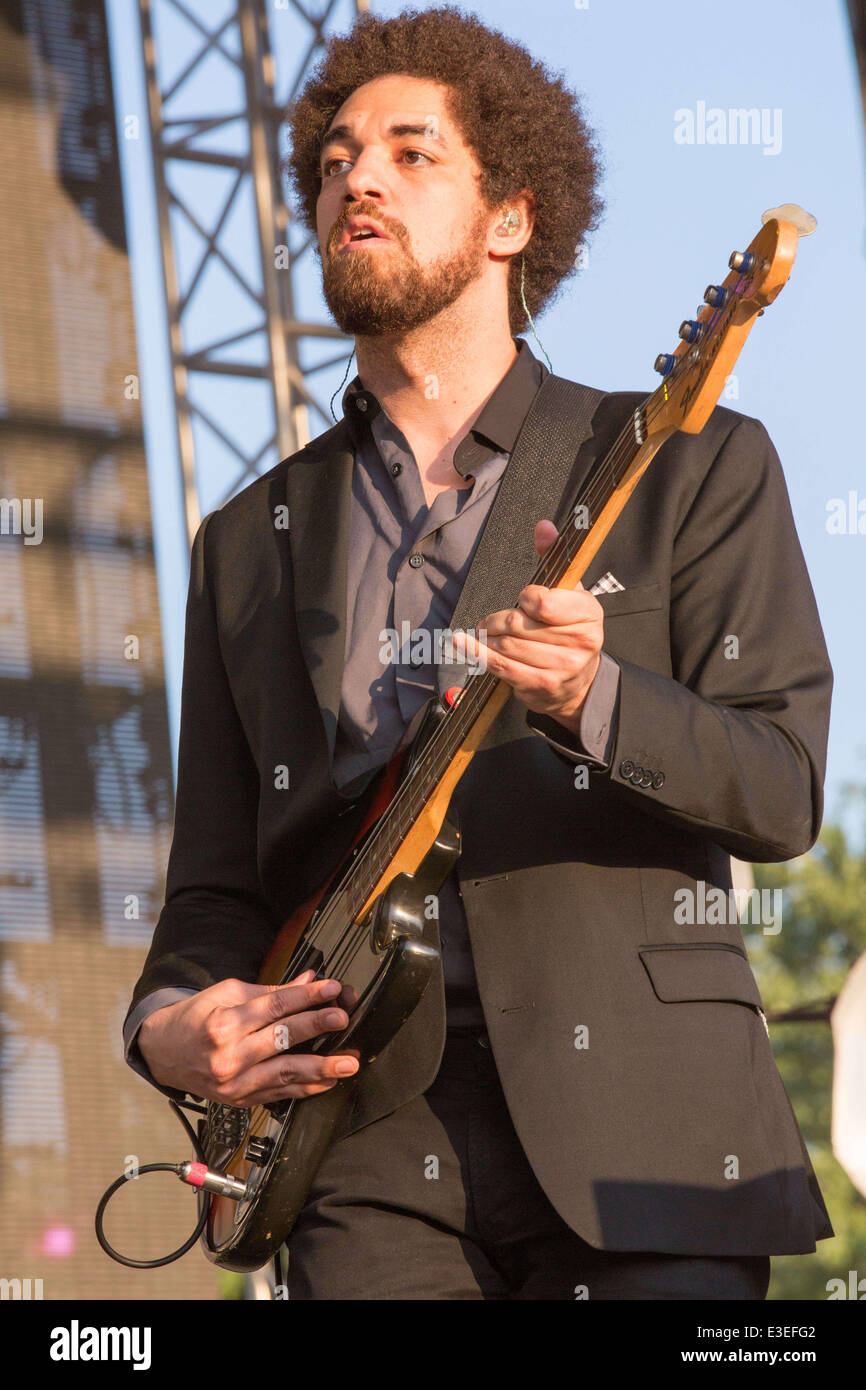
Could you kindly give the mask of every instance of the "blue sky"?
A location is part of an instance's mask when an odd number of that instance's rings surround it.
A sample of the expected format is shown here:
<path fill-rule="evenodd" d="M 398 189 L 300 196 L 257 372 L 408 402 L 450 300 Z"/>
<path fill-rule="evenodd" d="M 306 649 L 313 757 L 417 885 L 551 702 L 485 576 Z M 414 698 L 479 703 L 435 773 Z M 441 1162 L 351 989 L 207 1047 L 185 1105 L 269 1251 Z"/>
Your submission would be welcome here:
<path fill-rule="evenodd" d="M 859 326 L 865 309 L 864 122 L 843 0 L 731 0 L 723 7 L 700 0 L 669 0 L 658 6 L 639 0 L 495 0 L 465 8 L 526 46 L 579 92 L 603 151 L 605 216 L 588 247 L 588 264 L 537 327 L 557 373 L 606 389 L 653 390 L 655 355 L 676 345 L 678 323 L 695 312 L 707 284 L 725 278 L 728 253 L 749 243 L 766 208 L 797 202 L 818 217 L 818 232 L 802 241 L 789 286 L 754 329 L 737 366 L 740 398 L 723 403 L 764 422 L 781 457 L 836 676 L 827 783 L 827 818 L 840 818 L 843 784 L 866 781 L 866 736 L 861 727 L 866 571 L 866 534 L 833 534 L 827 527 L 832 499 L 862 501 L 866 533 L 866 476 L 860 415 L 866 384 Z M 173 735 L 177 730 L 186 569 L 164 326 L 159 313 L 159 266 L 146 142 L 121 139 L 166 656 Z M 767 112 L 766 138 L 755 143 L 683 143 L 674 138 L 684 109 L 696 114 L 702 109 L 758 108 Z M 119 115 L 145 111 L 133 0 L 108 0 Z M 373 0 L 374 13 L 398 14 L 402 4 Z M 249 431 L 259 436 L 262 424 L 250 405 Z M 305 289 L 311 305 L 322 304 L 316 284 Z M 218 320 L 221 305 L 216 300 L 208 308 Z M 288 30 L 275 42 L 286 51 Z M 273 25 L 283 21 L 274 4 Z"/>

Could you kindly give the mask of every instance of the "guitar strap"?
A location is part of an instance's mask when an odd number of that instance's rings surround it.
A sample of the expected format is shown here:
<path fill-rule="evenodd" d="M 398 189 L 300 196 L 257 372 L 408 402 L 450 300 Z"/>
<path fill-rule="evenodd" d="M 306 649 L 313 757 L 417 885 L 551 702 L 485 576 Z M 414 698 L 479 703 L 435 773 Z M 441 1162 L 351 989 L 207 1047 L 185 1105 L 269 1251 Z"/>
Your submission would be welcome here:
<path fill-rule="evenodd" d="M 535 519 L 555 519 L 564 501 L 571 505 L 577 498 L 563 498 L 580 448 L 590 435 L 595 411 L 607 393 L 548 373 L 540 387 L 527 414 L 500 483 L 450 623 L 451 630 L 476 628 L 487 614 L 514 606 L 521 589 L 530 582 L 539 562 L 527 516 L 526 497 L 532 497 Z M 464 685 L 473 668 L 454 662 L 440 662 L 436 668 L 440 698 L 449 687 Z"/>

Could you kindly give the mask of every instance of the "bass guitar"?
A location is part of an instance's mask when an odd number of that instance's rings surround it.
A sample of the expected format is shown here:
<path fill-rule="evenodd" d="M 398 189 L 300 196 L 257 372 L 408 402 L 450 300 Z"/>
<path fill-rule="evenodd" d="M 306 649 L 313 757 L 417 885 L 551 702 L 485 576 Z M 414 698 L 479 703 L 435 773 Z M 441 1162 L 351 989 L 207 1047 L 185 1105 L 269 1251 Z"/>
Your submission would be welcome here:
<path fill-rule="evenodd" d="M 432 699 L 414 745 L 388 765 L 353 846 L 325 885 L 286 922 L 260 974 L 260 983 L 284 984 L 307 970 L 342 981 L 340 1004 L 350 1016 L 346 1029 L 297 1046 L 304 1052 L 357 1051 L 360 1071 L 316 1096 L 244 1109 L 209 1102 L 198 1132 L 207 1165 L 189 1165 L 210 1204 L 202 1239 L 207 1256 L 221 1267 L 246 1272 L 261 1268 L 287 1239 L 358 1081 L 415 1008 L 439 961 L 424 906 L 439 889 L 461 853 L 459 832 L 446 816 L 455 786 L 512 692 L 506 683 L 481 670 L 470 677 L 449 706 Z M 570 519 L 538 565 L 532 582 L 550 587 L 575 588 L 658 450 L 676 430 L 697 434 L 711 414 L 754 321 L 777 296 L 789 277 L 800 235 L 812 230 L 815 220 L 791 204 L 764 215 L 763 226 L 745 251 L 732 253 L 725 281 L 708 286 L 699 315 L 681 324 L 679 346 L 655 361 L 662 383 L 636 409 L 603 459 L 597 463 L 573 504 L 590 523 L 579 527 Z"/>

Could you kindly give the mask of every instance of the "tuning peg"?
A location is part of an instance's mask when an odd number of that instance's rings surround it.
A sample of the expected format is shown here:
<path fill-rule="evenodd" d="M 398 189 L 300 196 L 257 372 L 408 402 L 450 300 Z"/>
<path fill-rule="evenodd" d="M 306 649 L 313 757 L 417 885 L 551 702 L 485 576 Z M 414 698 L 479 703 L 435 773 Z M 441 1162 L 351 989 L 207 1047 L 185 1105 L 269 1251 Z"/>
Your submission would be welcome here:
<path fill-rule="evenodd" d="M 730 255 L 728 263 L 731 270 L 747 275 L 753 270 L 756 262 L 756 258 L 754 254 L 749 252 L 740 252 L 736 251 Z"/>
<path fill-rule="evenodd" d="M 672 354 L 662 353 L 656 359 L 654 365 L 654 370 L 663 376 L 668 374 L 673 368 L 676 362 L 676 356 Z"/>
<path fill-rule="evenodd" d="M 725 306 L 731 297 L 731 292 L 723 286 L 713 285 L 709 285 L 704 293 L 704 301 L 705 303 L 717 308 Z"/>
<path fill-rule="evenodd" d="M 688 342 L 694 342 L 700 338 L 704 332 L 704 327 L 698 320 L 686 320 L 680 325 L 679 332 L 679 337 Z"/>

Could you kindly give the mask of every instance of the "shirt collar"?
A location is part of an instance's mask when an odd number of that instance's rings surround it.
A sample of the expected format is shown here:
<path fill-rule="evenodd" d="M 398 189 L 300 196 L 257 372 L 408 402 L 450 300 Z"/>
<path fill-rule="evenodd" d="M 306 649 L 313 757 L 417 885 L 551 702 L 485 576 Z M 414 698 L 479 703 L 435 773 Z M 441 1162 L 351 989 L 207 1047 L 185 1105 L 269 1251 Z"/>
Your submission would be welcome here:
<path fill-rule="evenodd" d="M 514 339 L 518 355 L 455 451 L 454 468 L 464 477 L 471 476 L 477 467 L 497 453 L 511 453 L 524 420 L 540 385 L 548 373 L 548 369 L 532 353 L 524 339 Z M 342 400 L 343 411 L 355 446 L 359 448 L 369 424 L 383 409 L 374 394 L 363 387 L 357 375 L 345 390 Z"/>

